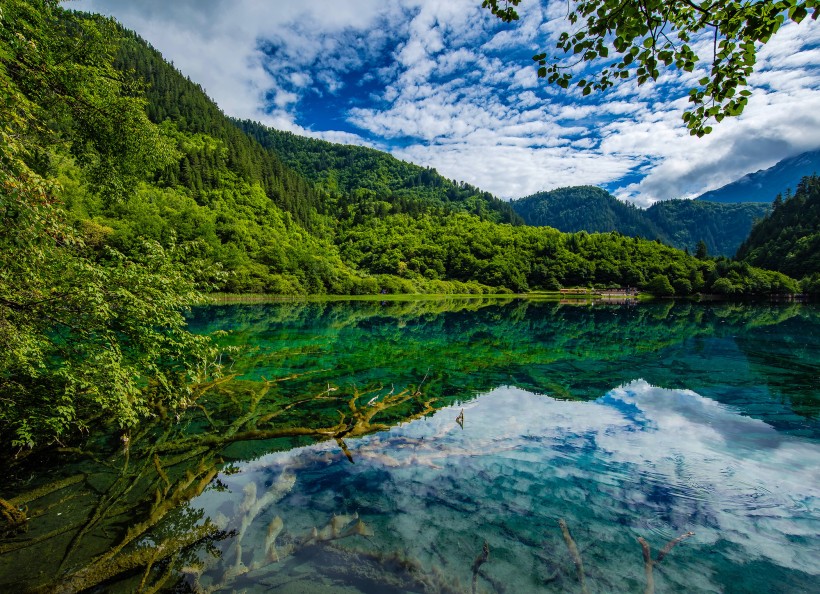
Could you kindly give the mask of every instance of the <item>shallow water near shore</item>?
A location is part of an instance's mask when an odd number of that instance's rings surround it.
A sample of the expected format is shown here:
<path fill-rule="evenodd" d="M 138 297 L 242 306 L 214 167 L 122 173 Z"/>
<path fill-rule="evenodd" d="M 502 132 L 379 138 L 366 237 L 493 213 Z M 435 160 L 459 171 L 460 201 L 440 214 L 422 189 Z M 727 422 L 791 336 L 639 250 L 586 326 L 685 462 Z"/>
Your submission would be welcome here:
<path fill-rule="evenodd" d="M 168 542 L 198 526 L 218 530 L 205 541 L 192 541 L 174 557 L 157 557 L 153 568 L 141 566 L 103 582 L 105 591 L 156 591 L 407 592 L 694 592 L 815 592 L 820 568 L 820 311 L 811 305 L 646 304 L 629 306 L 473 301 L 274 304 L 201 308 L 193 313 L 190 325 L 199 332 L 230 331 L 221 341 L 244 348 L 228 365 L 238 386 L 276 385 L 248 406 L 239 390 L 214 393 L 204 407 L 230 404 L 207 419 L 192 409 L 177 420 L 186 439 L 204 432 L 260 437 L 236 421 L 255 414 L 254 431 L 297 400 L 306 400 L 278 417 L 286 427 L 333 427 L 325 434 L 218 441 L 208 475 L 200 459 L 197 471 L 208 480 L 152 528 L 123 547 L 123 554 Z M 92 545 L 73 532 L 0 555 L 0 590 L 69 576 L 143 518 L 146 507 L 135 497 L 132 511 L 111 516 Z M 72 500 L 31 522 L 29 539 L 61 525 L 56 510 L 81 525 L 100 506 L 91 502 L 118 459 L 109 439 L 105 469 L 86 459 L 66 459 L 59 470 L 42 468 L 43 475 L 85 477 L 58 495 Z M 172 483 L 187 467 L 156 448 L 130 494 Z M 23 572 L 14 569 L 36 557 L 44 566 Z M 146 479 L 154 466 L 171 478 Z M 200 443 L 195 461 L 209 453 Z M 8 497 L 24 490 L 12 482 Z M 47 480 L 27 475 L 29 486 Z"/>

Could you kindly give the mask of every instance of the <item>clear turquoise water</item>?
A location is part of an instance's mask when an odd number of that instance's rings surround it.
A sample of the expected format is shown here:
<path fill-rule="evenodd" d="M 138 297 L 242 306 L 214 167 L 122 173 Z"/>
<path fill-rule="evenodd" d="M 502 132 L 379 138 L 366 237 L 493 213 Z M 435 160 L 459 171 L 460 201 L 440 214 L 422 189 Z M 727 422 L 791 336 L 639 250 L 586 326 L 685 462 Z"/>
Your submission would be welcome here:
<path fill-rule="evenodd" d="M 347 442 L 353 465 L 333 441 L 272 453 L 232 446 L 227 453 L 236 459 L 231 473 L 219 476 L 223 488 L 209 490 L 191 503 L 234 535 L 216 544 L 222 558 L 201 554 L 209 563 L 196 585 L 249 591 L 472 591 L 475 562 L 486 540 L 491 554 L 475 575 L 476 591 L 532 592 L 644 592 L 647 581 L 639 536 L 645 539 L 654 555 L 674 538 L 691 531 L 652 571 L 656 592 L 817 592 L 820 573 L 820 318 L 816 307 L 673 305 L 574 307 L 515 302 L 468 311 L 417 312 L 412 305 L 328 304 L 215 308 L 199 312 L 193 323 L 198 329 L 232 328 L 231 342 L 253 345 L 255 351 L 235 364 L 248 378 L 279 377 L 296 372 L 327 370 L 294 382 L 292 390 L 383 385 L 377 399 L 400 386 L 422 384 L 425 394 L 440 397 L 443 406 L 432 416 Z M 367 536 L 355 535 L 319 543 L 310 537 L 315 526 L 319 535 L 334 515 L 349 516 L 336 522 L 353 526 L 353 513 L 367 526 Z M 565 521 L 584 565 L 584 585 L 558 522 Z M 263 564 L 269 527 L 282 522 L 275 541 L 278 562 Z M 463 429 L 455 420 L 463 410 Z"/>
<path fill-rule="evenodd" d="M 81 481 L 30 502 L 27 532 L 0 539 L 0 592 L 20 592 L 43 583 L 55 588 L 116 548 L 187 475 L 219 471 L 207 488 L 118 552 L 115 562 L 191 533 L 192 527 L 210 522 L 222 529 L 217 537 L 106 581 L 93 592 L 151 591 L 151 584 L 164 584 L 161 591 L 325 593 L 442 592 L 650 592 L 640 537 L 654 558 L 675 539 L 692 532 L 649 568 L 654 592 L 820 592 L 820 308 L 812 305 L 697 304 L 668 302 L 630 306 L 447 300 L 418 302 L 297 303 L 199 308 L 189 320 L 196 332 L 228 331 L 218 340 L 241 351 L 222 359 L 236 379 L 200 399 L 209 416 L 197 407 L 164 416 L 126 451 L 118 433 L 97 435 L 37 467 L 21 465 L 0 486 L 0 497 L 8 499 L 59 479 L 81 475 Z M 235 419 L 249 419 L 246 428 L 299 400 L 274 422 L 282 426 L 329 427 L 351 417 L 350 398 L 358 392 L 357 410 L 368 412 L 404 392 L 414 398 L 378 412 L 372 421 L 384 427 L 325 440 L 301 437 L 236 442 L 207 448 L 192 441 L 192 452 L 153 449 L 164 442 L 229 433 Z M 280 380 L 254 405 L 249 397 L 265 380 Z M 423 402 L 431 402 L 432 413 L 418 417 Z"/>

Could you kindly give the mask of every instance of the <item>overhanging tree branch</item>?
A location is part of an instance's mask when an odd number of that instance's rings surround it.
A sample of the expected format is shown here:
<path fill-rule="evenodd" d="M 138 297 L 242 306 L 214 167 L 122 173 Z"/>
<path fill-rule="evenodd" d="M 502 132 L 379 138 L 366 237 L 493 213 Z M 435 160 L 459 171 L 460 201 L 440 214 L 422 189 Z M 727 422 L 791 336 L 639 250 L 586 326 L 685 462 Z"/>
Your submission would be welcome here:
<path fill-rule="evenodd" d="M 683 119 L 692 135 L 703 136 L 713 130 L 709 124 L 743 112 L 752 91 L 746 90 L 748 76 L 753 73 L 758 49 L 769 41 L 785 22 L 801 23 L 810 14 L 812 20 L 818 19 L 820 0 L 721 0 L 700 4 L 692 0 L 675 0 L 668 2 L 657 0 L 581 0 L 571 5 L 567 18 L 569 25 L 582 24 L 578 31 L 561 33 L 555 45 L 567 56 L 579 56 L 582 62 L 587 62 L 592 73 L 587 72 L 576 84 L 586 96 L 593 91 L 605 91 L 619 81 L 634 78 L 639 85 L 658 78 L 661 68 L 693 72 L 698 66 L 710 69 L 689 92 L 691 107 L 683 113 Z M 576 75 L 570 72 L 575 64 L 565 62 L 561 55 L 549 59 L 546 51 L 532 57 L 537 63 L 537 75 L 566 90 Z M 484 0 L 483 6 L 504 22 L 517 21 L 520 0 Z M 713 54 L 711 63 L 701 59 L 688 44 L 706 31 L 713 28 Z M 610 49 L 620 60 L 605 66 L 599 59 L 609 57 Z"/>

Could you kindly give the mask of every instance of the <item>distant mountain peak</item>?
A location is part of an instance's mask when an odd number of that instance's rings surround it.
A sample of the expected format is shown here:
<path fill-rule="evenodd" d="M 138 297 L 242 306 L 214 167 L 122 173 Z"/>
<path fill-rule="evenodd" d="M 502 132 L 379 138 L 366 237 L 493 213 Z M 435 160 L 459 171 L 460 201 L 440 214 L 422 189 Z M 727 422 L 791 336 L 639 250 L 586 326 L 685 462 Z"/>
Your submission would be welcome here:
<path fill-rule="evenodd" d="M 795 190 L 800 180 L 805 176 L 820 172 L 820 149 L 783 159 L 770 168 L 750 173 L 720 188 L 702 194 L 696 200 L 712 202 L 727 203 L 760 202 L 771 203 L 778 194 L 785 193 L 787 189 Z"/>

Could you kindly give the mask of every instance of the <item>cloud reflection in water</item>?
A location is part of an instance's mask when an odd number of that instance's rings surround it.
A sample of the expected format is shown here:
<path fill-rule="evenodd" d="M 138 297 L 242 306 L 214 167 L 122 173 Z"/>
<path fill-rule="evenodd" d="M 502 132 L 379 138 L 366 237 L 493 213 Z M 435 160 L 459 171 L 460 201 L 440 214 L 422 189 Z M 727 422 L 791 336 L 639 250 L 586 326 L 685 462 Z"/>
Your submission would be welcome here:
<path fill-rule="evenodd" d="M 661 389 L 638 379 L 589 402 L 560 401 L 513 387 L 500 387 L 469 402 L 438 411 L 434 416 L 347 443 L 356 463 L 350 466 L 332 442 L 269 455 L 241 467 L 241 472 L 223 478 L 231 492 L 205 494 L 198 502 L 214 514 L 239 505 L 244 486 L 253 481 L 261 489 L 285 469 L 296 474 L 295 488 L 253 525 L 260 543 L 270 520 L 279 514 L 292 539 L 326 523 L 333 514 L 357 512 L 374 532 L 373 538 L 340 545 L 383 552 L 399 550 L 428 569 L 434 566 L 468 584 L 471 562 L 486 539 L 493 553 L 482 571 L 515 592 L 539 587 L 560 589 L 575 587 L 574 572 L 556 522 L 563 518 L 571 527 L 584 559 L 591 591 L 636 591 L 643 584 L 643 568 L 637 536 L 645 536 L 656 551 L 673 538 L 691 529 L 696 535 L 674 549 L 655 578 L 658 591 L 724 590 L 739 567 L 757 563 L 756 587 L 780 589 L 784 570 L 796 586 L 807 587 L 820 572 L 818 497 L 820 493 L 820 445 L 810 440 L 780 433 L 762 421 L 741 415 L 736 409 L 705 398 L 692 391 Z M 314 558 L 313 570 L 321 574 L 322 562 Z M 455 419 L 464 408 L 463 431 Z"/>

